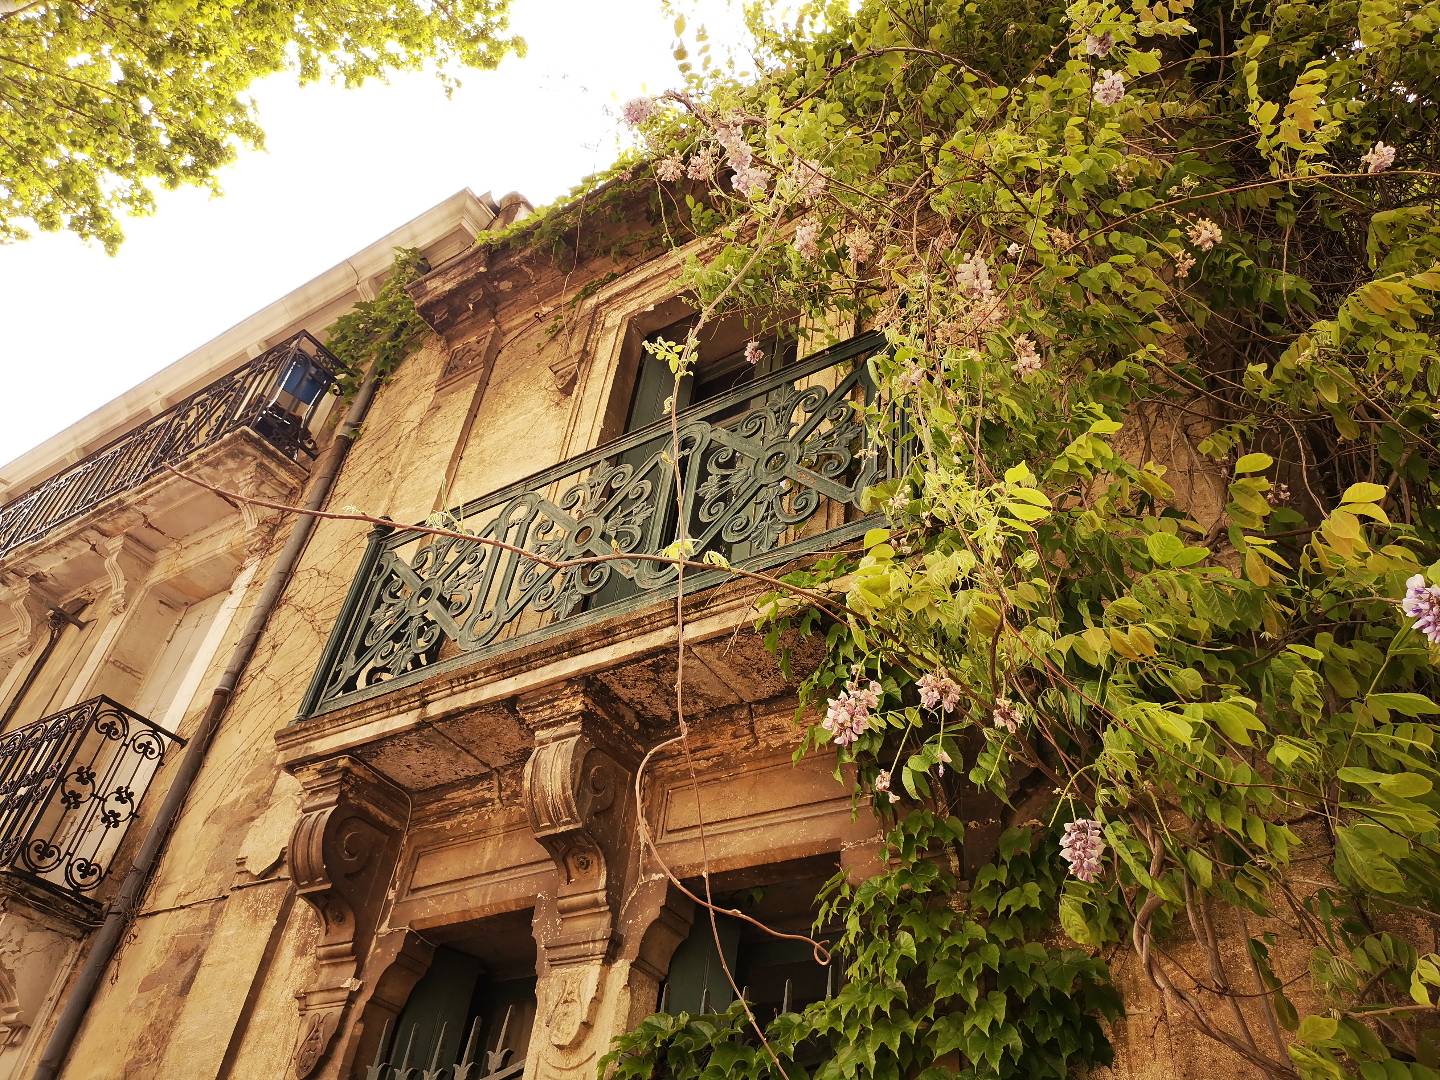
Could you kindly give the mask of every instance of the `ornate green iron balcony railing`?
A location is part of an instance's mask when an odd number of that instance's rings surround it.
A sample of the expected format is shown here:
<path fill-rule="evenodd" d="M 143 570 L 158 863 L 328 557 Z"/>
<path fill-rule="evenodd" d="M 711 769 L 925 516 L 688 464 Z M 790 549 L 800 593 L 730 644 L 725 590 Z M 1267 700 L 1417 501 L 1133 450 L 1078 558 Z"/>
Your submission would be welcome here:
<path fill-rule="evenodd" d="M 0 736 L 0 870 L 47 884 L 63 893 L 79 897 L 95 892 L 170 745 L 184 741 L 103 695 L 80 703 Z"/>
<path fill-rule="evenodd" d="M 131 489 L 241 427 L 253 429 L 290 457 L 314 456 L 315 449 L 311 427 L 319 399 L 335 382 L 336 360 L 312 335 L 300 331 L 227 376 L 207 386 L 0 508 L 0 559 L 19 546 L 39 538 L 118 493 Z"/>
<path fill-rule="evenodd" d="M 694 559 L 716 551 L 734 565 L 758 570 L 833 545 L 861 533 L 860 494 L 893 466 L 868 448 L 866 428 L 855 406 L 873 393 L 866 362 L 883 344 L 880 335 L 868 333 L 679 414 L 678 423 L 685 506 L 676 505 L 670 422 L 662 421 L 453 510 L 459 529 L 555 561 L 618 554 L 660 554 L 682 530 L 694 543 Z M 403 527 L 375 529 L 303 704 L 301 717 L 328 711 L 421 680 L 485 655 L 593 622 L 672 592 L 677 577 L 673 564 L 621 559 L 558 569 L 483 542 L 425 535 Z M 698 589 L 725 579 L 724 570 L 686 573 L 687 589 Z"/>

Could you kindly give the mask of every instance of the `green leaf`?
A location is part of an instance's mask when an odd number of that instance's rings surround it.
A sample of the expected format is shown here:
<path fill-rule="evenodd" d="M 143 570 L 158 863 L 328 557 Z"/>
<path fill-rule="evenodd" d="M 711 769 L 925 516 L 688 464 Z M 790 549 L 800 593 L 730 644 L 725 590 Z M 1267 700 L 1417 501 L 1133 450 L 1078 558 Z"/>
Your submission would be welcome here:
<path fill-rule="evenodd" d="M 1387 493 L 1386 489 L 1381 485 L 1365 482 L 1361 482 L 1350 485 L 1342 496 L 1342 503 L 1377 503 L 1384 499 Z"/>
<path fill-rule="evenodd" d="M 1159 565 L 1164 566 L 1169 564 L 1185 551 L 1185 544 L 1173 534 L 1164 532 L 1149 533 L 1145 538 L 1146 547 L 1152 559 Z"/>
<path fill-rule="evenodd" d="M 1440 714 L 1440 705 L 1425 695 L 1409 692 L 1388 692 L 1371 694 L 1365 699 L 1367 704 L 1380 710 L 1398 712 L 1406 716 L 1416 717 Z"/>
<path fill-rule="evenodd" d="M 1258 452 L 1252 452 L 1244 455 L 1237 460 L 1234 471 L 1236 475 L 1260 472 L 1270 468 L 1274 462 L 1270 455 Z"/>

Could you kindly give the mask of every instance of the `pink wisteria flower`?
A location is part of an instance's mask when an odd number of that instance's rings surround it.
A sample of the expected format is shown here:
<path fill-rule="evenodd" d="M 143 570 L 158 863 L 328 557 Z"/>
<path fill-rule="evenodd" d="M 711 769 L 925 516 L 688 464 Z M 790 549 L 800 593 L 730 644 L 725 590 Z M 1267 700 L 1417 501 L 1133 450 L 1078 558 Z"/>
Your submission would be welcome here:
<path fill-rule="evenodd" d="M 1183 251 L 1175 257 L 1174 270 L 1176 279 L 1184 279 L 1188 277 L 1196 262 L 1194 256 L 1187 251 Z"/>
<path fill-rule="evenodd" d="M 816 259 L 819 253 L 818 244 L 819 224 L 812 219 L 806 219 L 796 227 L 793 239 L 793 245 L 798 254 L 807 261 Z"/>
<path fill-rule="evenodd" d="M 715 126 L 715 137 L 725 153 L 728 164 L 737 171 L 750 166 L 753 160 L 753 150 L 745 139 L 741 122 L 737 121 L 728 121 Z"/>
<path fill-rule="evenodd" d="M 1100 860 L 1105 850 L 1105 846 L 1099 822 L 1092 819 L 1077 819 L 1065 825 L 1060 848 L 1061 853 L 1068 863 L 1071 875 L 1084 882 L 1092 882 L 1099 876 L 1101 869 Z"/>
<path fill-rule="evenodd" d="M 678 154 L 673 154 L 661 159 L 655 166 L 655 177 L 663 182 L 674 182 L 680 180 L 685 174 L 685 163 Z"/>
<path fill-rule="evenodd" d="M 736 193 L 746 198 L 764 194 L 769 187 L 769 177 L 763 168 L 752 164 L 748 164 L 743 167 L 735 169 L 732 184 Z"/>
<path fill-rule="evenodd" d="M 1098 58 L 1104 58 L 1109 54 L 1114 45 L 1113 35 L 1109 32 L 1105 32 L 1099 35 L 1087 35 L 1082 44 L 1085 53 L 1090 56 Z"/>
<path fill-rule="evenodd" d="M 1017 241 L 1013 241 L 1007 245 L 1005 251 L 1006 255 L 1012 258 L 1019 256 L 1023 250 L 1022 245 Z"/>
<path fill-rule="evenodd" d="M 793 181 L 797 197 L 807 203 L 813 203 L 823 194 L 827 179 L 826 175 L 819 165 L 812 161 L 803 158 L 796 161 L 793 176 Z"/>
<path fill-rule="evenodd" d="M 869 231 L 856 227 L 846 232 L 844 239 L 846 248 L 853 259 L 857 262 L 864 262 L 872 255 L 875 248 L 875 239 Z"/>
<path fill-rule="evenodd" d="M 962 697 L 962 689 L 947 671 L 937 670 L 921 677 L 917 683 L 922 707 L 947 713 L 954 711 L 958 706 Z"/>
<path fill-rule="evenodd" d="M 890 803 L 898 803 L 899 795 L 892 791 L 892 778 L 890 770 L 880 770 L 874 782 L 874 790 L 878 793 L 886 794 Z"/>
<path fill-rule="evenodd" d="M 1290 502 L 1292 495 L 1291 489 L 1285 482 L 1278 482 L 1273 484 L 1265 496 L 1271 506 L 1283 506 Z"/>
<path fill-rule="evenodd" d="M 1103 106 L 1111 106 L 1119 103 L 1125 97 L 1125 88 L 1123 75 L 1118 71 L 1110 71 L 1102 74 L 1093 86 L 1093 96 L 1096 102 Z"/>
<path fill-rule="evenodd" d="M 1415 574 L 1406 581 L 1406 592 L 1401 605 L 1403 613 L 1414 620 L 1414 628 L 1433 643 L 1440 644 L 1440 587 L 1428 584 L 1423 574 Z"/>
<path fill-rule="evenodd" d="M 1019 378 L 1024 379 L 1040 371 L 1042 364 L 1038 350 L 1035 343 L 1028 334 L 1021 334 L 1015 340 L 1013 346 L 1015 358 L 1013 368 L 1015 375 Z"/>
<path fill-rule="evenodd" d="M 845 689 L 828 703 L 826 716 L 820 725 L 838 747 L 849 747 L 869 728 L 871 711 L 878 707 L 882 687 L 877 681 L 864 679 L 863 674 L 856 672 Z"/>
<path fill-rule="evenodd" d="M 1022 714 L 1018 706 L 1007 698 L 999 698 L 995 703 L 991 718 L 992 726 L 1012 734 L 1018 731 L 1022 722 Z"/>
<path fill-rule="evenodd" d="M 988 266 L 985 259 L 978 250 L 971 253 L 961 264 L 957 273 L 957 283 L 961 291 L 972 300 L 988 300 L 994 297 L 994 289 Z"/>
<path fill-rule="evenodd" d="M 903 390 L 915 391 L 925 384 L 927 377 L 925 369 L 917 364 L 910 364 L 897 378 L 897 383 Z"/>
<path fill-rule="evenodd" d="M 692 155 L 687 165 L 686 174 L 689 179 L 699 181 L 706 181 L 712 177 L 719 162 L 719 147 L 707 143 Z"/>
<path fill-rule="evenodd" d="M 1203 251 L 1212 251 L 1223 238 L 1223 233 L 1219 225 L 1209 218 L 1199 218 L 1187 228 L 1187 236 L 1191 243 Z"/>
<path fill-rule="evenodd" d="M 744 349 L 744 358 L 746 362 L 752 365 L 758 365 L 764 358 L 765 354 L 758 342 L 752 339 L 746 345 Z"/>
<path fill-rule="evenodd" d="M 1377 174 L 1384 171 L 1393 165 L 1396 155 L 1396 149 L 1378 140 L 1374 145 L 1361 159 L 1362 166 L 1371 174 Z"/>
<path fill-rule="evenodd" d="M 642 96 L 630 99 L 622 106 L 622 116 L 625 122 L 632 126 L 639 126 L 655 115 L 658 110 L 654 99 Z"/>

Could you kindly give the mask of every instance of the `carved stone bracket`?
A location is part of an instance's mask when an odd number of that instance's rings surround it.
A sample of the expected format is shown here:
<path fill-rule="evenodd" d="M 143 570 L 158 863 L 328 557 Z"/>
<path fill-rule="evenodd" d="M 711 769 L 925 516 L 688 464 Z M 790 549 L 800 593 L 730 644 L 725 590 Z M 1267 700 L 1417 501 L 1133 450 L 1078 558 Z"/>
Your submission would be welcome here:
<path fill-rule="evenodd" d="M 289 852 L 297 894 L 313 907 L 323 923 L 316 952 L 319 963 L 312 985 L 299 993 L 301 1032 L 295 1054 L 295 1075 L 302 1078 L 312 1075 L 324 1059 L 362 982 L 356 977 L 375 930 L 379 910 L 396 861 L 407 811 L 407 796 L 360 760 L 344 756 L 304 768 L 296 775 L 302 786 L 301 816 L 292 833 Z"/>
<path fill-rule="evenodd" d="M 95 549 L 103 557 L 105 570 L 110 586 L 109 606 L 112 614 L 116 616 L 123 614 L 150 573 L 156 553 L 124 533 L 115 536 L 101 537 L 95 544 Z"/>
<path fill-rule="evenodd" d="M 481 372 L 492 363 L 499 350 L 502 337 L 497 323 L 482 327 L 474 336 L 450 346 L 438 385 L 444 387 L 469 375 Z"/>
<path fill-rule="evenodd" d="M 612 711 L 582 683 L 569 683 L 522 698 L 517 708 L 535 732 L 536 745 L 524 771 L 524 800 L 532 832 L 553 858 L 559 873 L 552 920 L 541 944 L 547 966 L 605 961 L 612 955 L 615 924 L 628 865 L 634 818 L 630 789 L 635 752 Z"/>
<path fill-rule="evenodd" d="M 6 609 L 14 625 L 0 640 L 0 671 L 7 669 L 30 652 L 47 626 L 47 615 L 56 603 L 55 598 L 29 578 L 7 575 L 0 576 L 0 606 Z"/>

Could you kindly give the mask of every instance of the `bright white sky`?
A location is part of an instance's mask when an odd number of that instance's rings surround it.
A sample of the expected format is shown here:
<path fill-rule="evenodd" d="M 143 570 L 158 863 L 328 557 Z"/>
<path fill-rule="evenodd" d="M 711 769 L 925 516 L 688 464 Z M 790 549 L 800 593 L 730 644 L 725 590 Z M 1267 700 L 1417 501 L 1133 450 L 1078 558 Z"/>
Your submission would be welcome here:
<path fill-rule="evenodd" d="M 434 76 L 409 76 L 348 91 L 321 83 L 298 89 L 291 78 L 277 77 L 255 87 L 268 150 L 244 154 L 220 175 L 224 193 L 217 199 L 195 189 L 161 193 L 156 215 L 125 222 L 126 240 L 114 258 L 65 234 L 43 234 L 0 251 L 0 462 L 7 462 L 257 310 L 463 187 L 500 196 L 515 189 L 539 206 L 565 193 L 583 176 L 612 162 L 621 145 L 620 103 L 640 93 L 656 93 L 680 84 L 672 54 L 672 27 L 658 0 L 512 0 L 514 27 L 530 44 L 526 58 L 507 60 L 498 72 L 467 72 L 462 87 L 448 102 Z M 692 30 L 701 16 L 716 43 L 738 38 L 737 19 L 722 0 L 688 4 Z"/>

